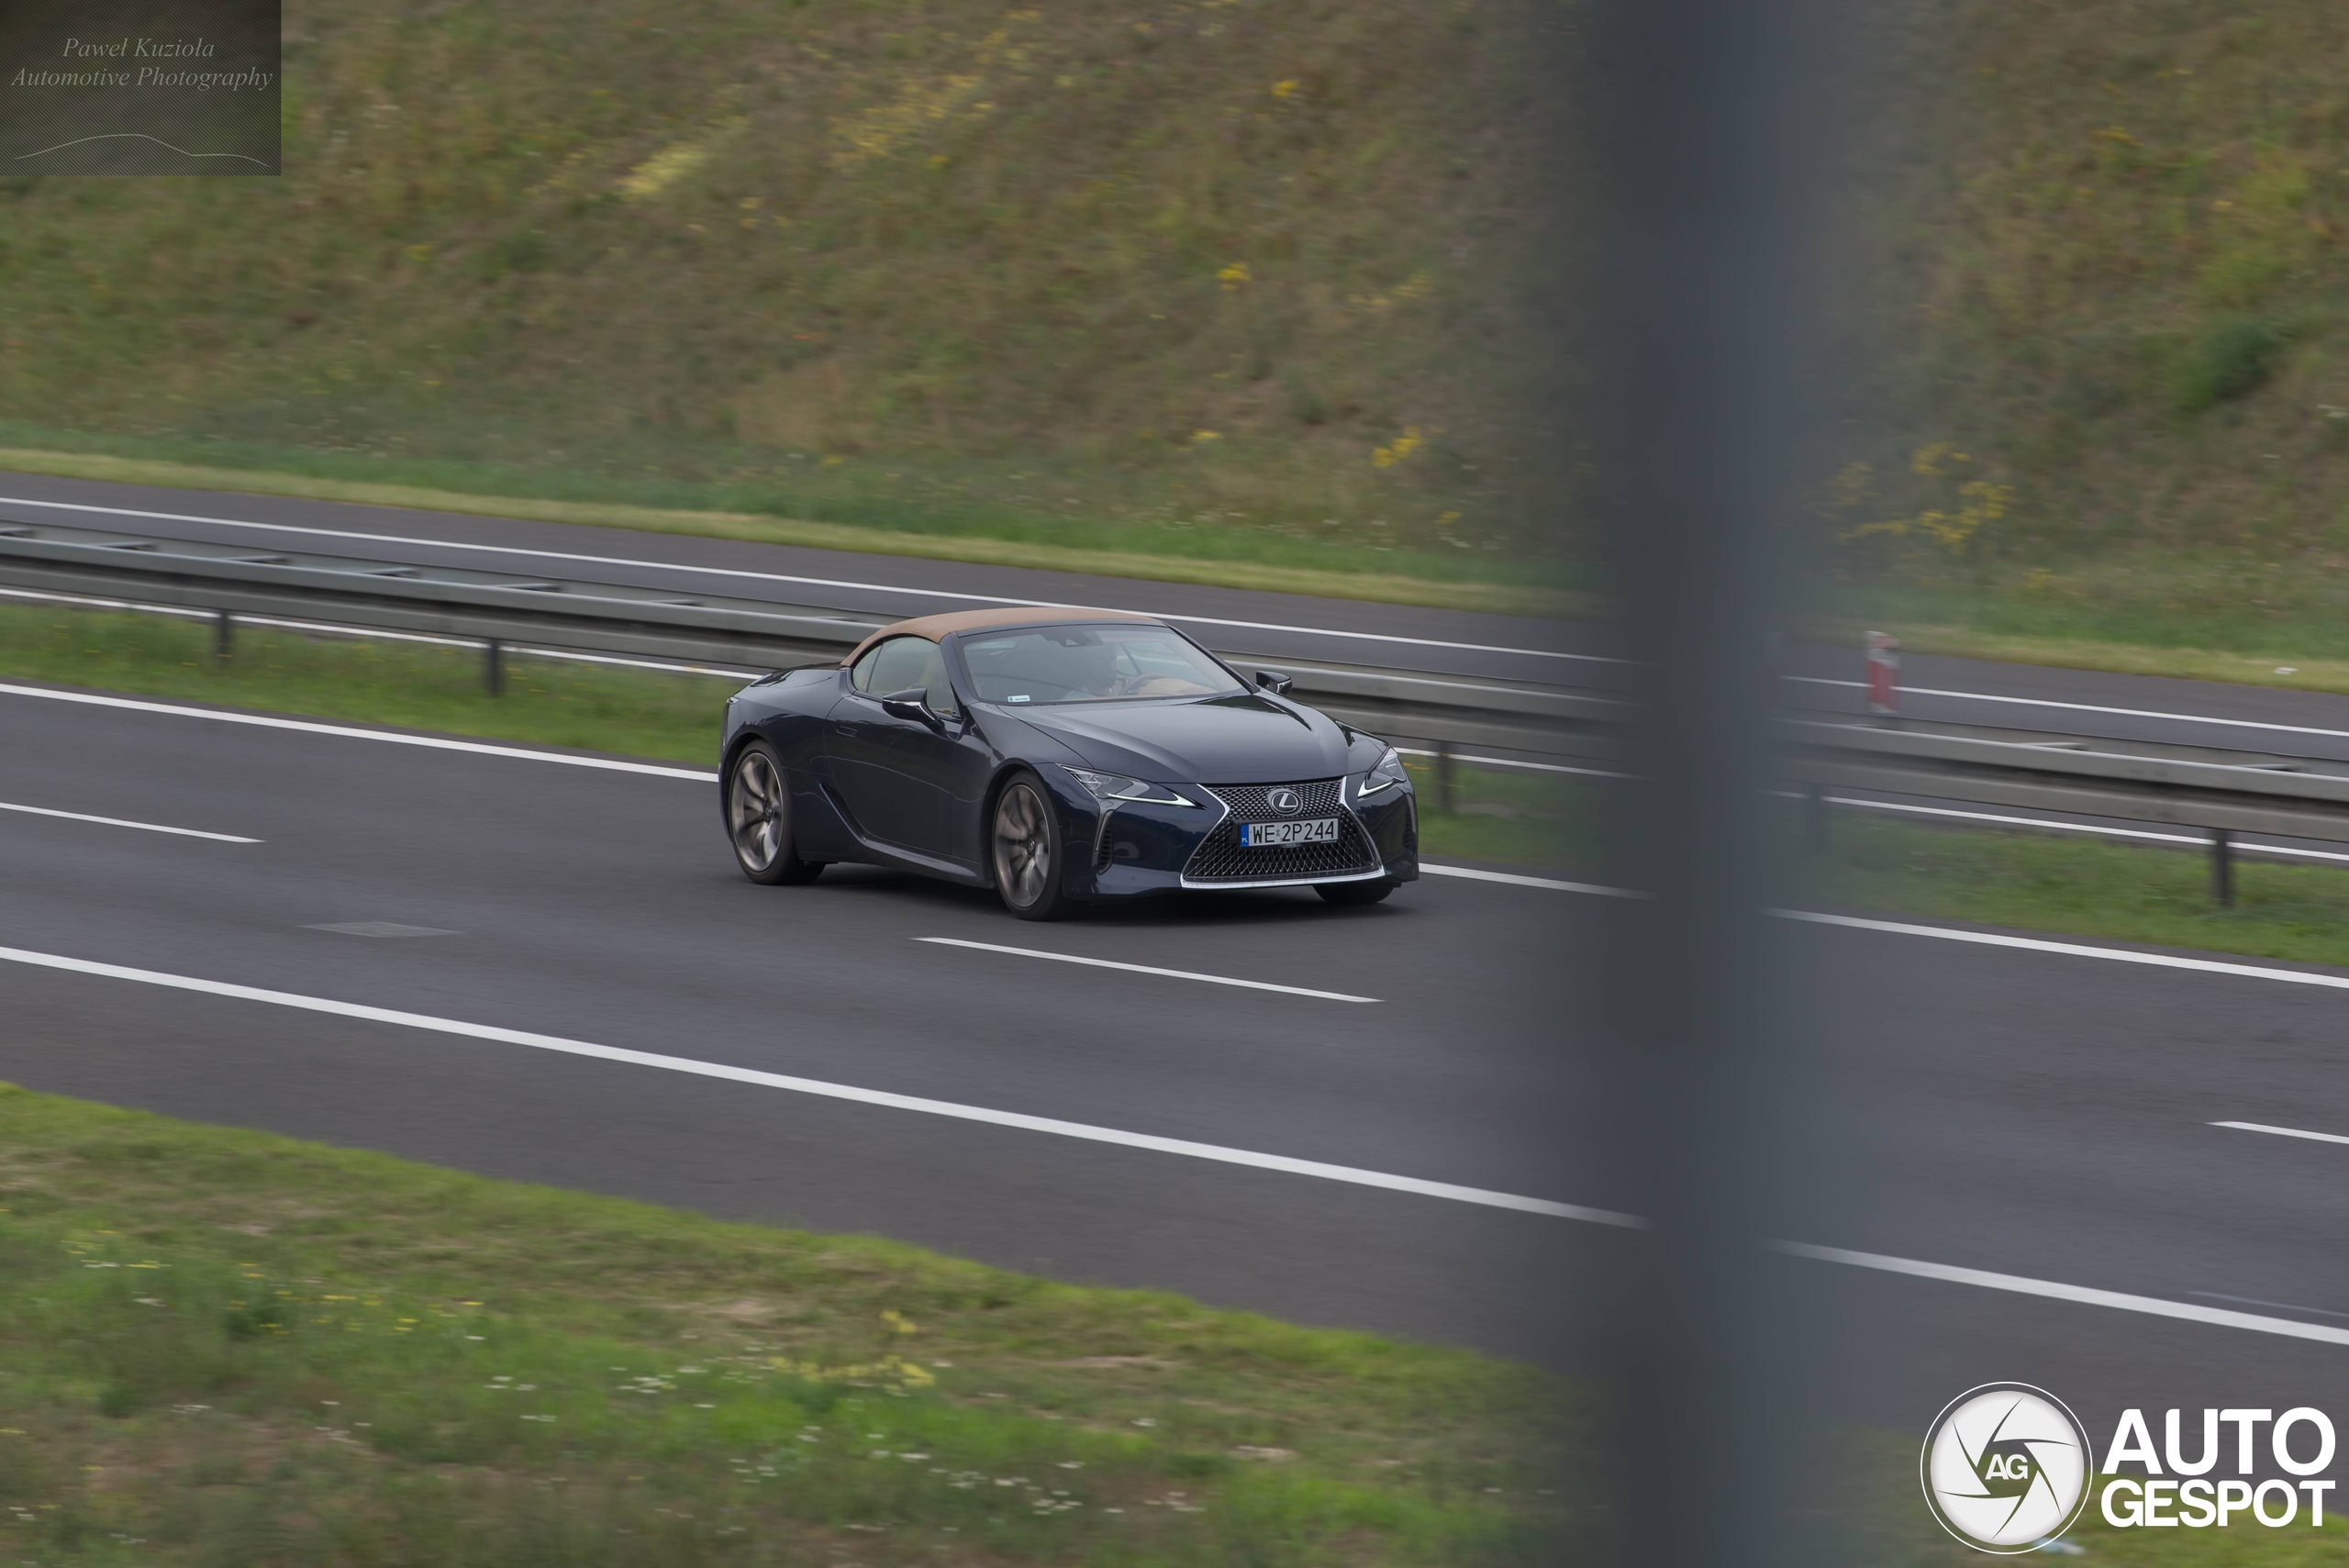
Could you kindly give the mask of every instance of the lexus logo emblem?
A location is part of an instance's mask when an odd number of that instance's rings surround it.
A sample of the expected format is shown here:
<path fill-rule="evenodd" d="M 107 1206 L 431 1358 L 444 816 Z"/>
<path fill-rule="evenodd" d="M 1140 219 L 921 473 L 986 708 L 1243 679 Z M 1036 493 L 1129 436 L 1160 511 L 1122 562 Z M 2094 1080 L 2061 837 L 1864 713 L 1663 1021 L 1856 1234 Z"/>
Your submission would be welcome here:
<path fill-rule="evenodd" d="M 1284 816 L 1293 816 L 1302 809 L 1302 798 L 1296 789 L 1282 787 L 1268 791 L 1267 802 L 1272 811 Z"/>

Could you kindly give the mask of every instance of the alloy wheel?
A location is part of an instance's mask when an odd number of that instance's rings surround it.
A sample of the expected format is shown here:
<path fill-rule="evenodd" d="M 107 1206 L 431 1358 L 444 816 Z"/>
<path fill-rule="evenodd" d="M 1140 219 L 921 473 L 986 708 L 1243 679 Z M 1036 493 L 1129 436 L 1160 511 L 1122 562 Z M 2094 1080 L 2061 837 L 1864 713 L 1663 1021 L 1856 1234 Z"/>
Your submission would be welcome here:
<path fill-rule="evenodd" d="M 1032 906 L 1044 897 L 1050 887 L 1052 870 L 1052 840 L 1043 805 L 1030 784 L 1016 782 L 1005 789 L 996 807 L 993 855 L 996 879 L 1007 901 L 1022 910 Z"/>
<path fill-rule="evenodd" d="M 745 868 L 753 873 L 767 872 L 774 863 L 783 848 L 785 800 L 782 783 L 771 761 L 763 751 L 753 750 L 744 752 L 734 772 L 729 801 L 729 825 L 735 851 Z"/>

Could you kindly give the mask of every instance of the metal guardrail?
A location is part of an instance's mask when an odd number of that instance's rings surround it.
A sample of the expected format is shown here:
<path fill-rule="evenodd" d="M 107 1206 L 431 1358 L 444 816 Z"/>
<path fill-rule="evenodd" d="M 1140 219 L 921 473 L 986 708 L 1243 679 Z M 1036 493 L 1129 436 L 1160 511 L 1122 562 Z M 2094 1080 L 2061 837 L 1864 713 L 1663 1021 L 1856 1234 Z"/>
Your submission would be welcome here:
<path fill-rule="evenodd" d="M 501 651 L 511 645 L 772 668 L 836 657 L 892 617 L 873 613 L 470 569 L 428 566 L 0 521 L 0 584 L 40 592 L 133 600 L 204 612 L 214 617 L 226 652 L 239 617 L 299 620 L 476 640 L 484 646 L 487 680 L 497 689 Z M 1826 788 L 1845 788 L 2197 828 L 2211 832 L 2219 889 L 2225 895 L 2234 832 L 2349 843 L 2349 762 L 1966 727 L 1795 717 L 1781 726 L 1783 777 L 1817 799 Z M 1621 763 L 1630 756 L 1633 706 L 1620 697 L 1560 686 L 1479 680 L 1377 667 L 1294 660 L 1218 647 L 1233 664 L 1290 675 L 1297 695 L 1326 712 L 1390 739 Z"/>
<path fill-rule="evenodd" d="M 291 619 L 470 639 L 484 644 L 487 684 L 500 687 L 501 652 L 510 645 L 596 651 L 769 669 L 836 658 L 895 616 L 548 577 L 140 537 L 106 531 L 0 522 L 0 584 L 58 594 L 129 599 L 204 612 L 215 617 L 220 651 L 229 649 L 238 617 Z M 1620 701 L 1561 687 L 1473 681 L 1373 667 L 1296 661 L 1219 648 L 1216 651 L 1244 668 L 1266 668 L 1292 677 L 1298 698 L 1374 732 L 1404 739 L 1535 752 L 1612 757 L 1627 710 Z"/>
<path fill-rule="evenodd" d="M 1783 724 L 1783 768 L 1817 803 L 1824 787 L 1837 787 L 2200 828 L 2210 834 L 2214 896 L 2222 904 L 2232 902 L 2233 834 L 2243 832 L 2330 842 L 2349 842 L 2349 764 L 2297 757 L 1967 727 L 1794 719 Z"/>

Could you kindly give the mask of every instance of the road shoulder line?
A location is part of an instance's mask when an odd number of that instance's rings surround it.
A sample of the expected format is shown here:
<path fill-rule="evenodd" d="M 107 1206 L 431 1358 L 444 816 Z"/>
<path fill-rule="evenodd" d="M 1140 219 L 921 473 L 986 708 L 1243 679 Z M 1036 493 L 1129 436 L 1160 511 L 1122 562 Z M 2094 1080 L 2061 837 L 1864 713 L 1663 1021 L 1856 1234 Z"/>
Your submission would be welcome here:
<path fill-rule="evenodd" d="M 401 731 L 372 728 L 82 692 L 0 683 L 0 695 L 24 696 L 315 734 L 478 754 L 503 756 L 594 769 L 717 784 L 718 774 L 695 769 L 546 751 Z"/>
<path fill-rule="evenodd" d="M 1643 1229 L 1645 1222 L 1634 1216 L 1450 1183 L 900 1094 L 393 1009 L 0 946 L 0 962 L 146 984 L 727 1081 L 816 1096 L 1459 1202 L 1620 1228 Z"/>
<path fill-rule="evenodd" d="M 17 803 L 0 802 L 0 810 L 35 816 L 239 844 L 257 844 L 264 841 L 257 838 L 143 822 Z"/>

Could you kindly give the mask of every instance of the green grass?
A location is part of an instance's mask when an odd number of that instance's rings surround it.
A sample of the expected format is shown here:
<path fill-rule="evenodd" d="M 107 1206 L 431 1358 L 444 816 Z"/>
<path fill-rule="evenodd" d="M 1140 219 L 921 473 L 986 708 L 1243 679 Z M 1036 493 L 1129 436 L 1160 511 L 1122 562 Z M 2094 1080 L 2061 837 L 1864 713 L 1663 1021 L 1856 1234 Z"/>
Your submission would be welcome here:
<path fill-rule="evenodd" d="M 724 698 L 742 684 L 724 679 L 521 657 L 507 660 L 507 695 L 494 697 L 485 692 L 482 651 L 239 627 L 230 659 L 215 661 L 210 624 L 153 615 L 0 605 L 0 671 L 11 676 L 128 693 L 714 765 Z"/>
<path fill-rule="evenodd" d="M 1549 1562 L 1592 1547 L 1590 1498 L 1573 1495 L 1563 1457 L 1590 1449 L 1588 1403 L 1550 1376 L 1478 1356 L 1211 1310 L 1169 1295 L 1062 1286 L 876 1240 L 813 1236 L 481 1178 L 250 1132 L 208 1128 L 0 1087 L 0 1549 L 13 1561 L 83 1563 L 767 1564 L 851 1555 L 862 1562 L 1230 1564 Z"/>
<path fill-rule="evenodd" d="M 1821 612 L 1813 629 L 1830 639 L 1856 647 L 1862 628 L 1893 631 L 1912 650 L 2014 662 L 2314 690 L 2349 691 L 2349 575 L 2286 552 L 2261 561 L 2212 550 L 2193 551 L 2141 549 L 2052 567 L 2010 563 L 1984 567 L 1965 583 L 1912 580 L 1847 584 L 1812 600 Z"/>
<path fill-rule="evenodd" d="M 1494 562 L 1551 556 L 1553 430 L 1536 405 L 1553 356 L 1522 324 L 1561 248 L 1525 215 L 1525 189 L 1544 172 L 1543 9 L 1515 0 L 1316 0 L 1286 7 L 1177 0 L 1144 17 L 1111 0 L 976 6 L 686 0 L 651 16 L 631 0 L 476 0 L 401 13 L 345 0 L 302 0 L 286 17 L 285 176 L 132 190 L 115 182 L 0 178 L 0 440 L 491 495 L 548 495 L 1202 559 L 1347 558 L 1354 570 L 1501 582 Z"/>

